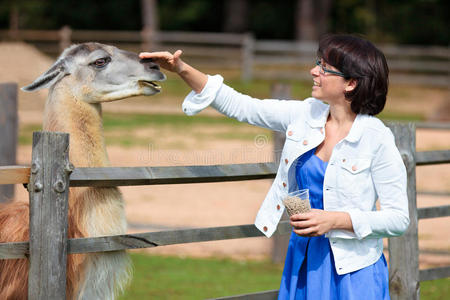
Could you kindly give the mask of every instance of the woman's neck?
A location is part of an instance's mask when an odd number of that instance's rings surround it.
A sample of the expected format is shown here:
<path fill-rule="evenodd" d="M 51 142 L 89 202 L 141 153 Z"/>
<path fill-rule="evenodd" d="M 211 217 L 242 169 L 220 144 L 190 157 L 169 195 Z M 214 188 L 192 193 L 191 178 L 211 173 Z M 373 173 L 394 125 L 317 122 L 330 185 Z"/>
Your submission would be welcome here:
<path fill-rule="evenodd" d="M 339 128 L 350 128 L 354 121 L 356 117 L 356 114 L 351 110 L 350 103 L 346 103 L 340 104 L 330 105 L 330 112 L 327 121 L 331 123 Z"/>

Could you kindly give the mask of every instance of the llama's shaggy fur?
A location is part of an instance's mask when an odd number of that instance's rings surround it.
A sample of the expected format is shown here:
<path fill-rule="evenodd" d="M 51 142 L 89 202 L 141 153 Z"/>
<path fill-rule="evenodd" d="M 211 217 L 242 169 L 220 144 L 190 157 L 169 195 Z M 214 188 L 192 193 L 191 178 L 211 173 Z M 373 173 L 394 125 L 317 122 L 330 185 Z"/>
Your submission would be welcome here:
<path fill-rule="evenodd" d="M 158 92 L 159 88 L 149 82 L 162 80 L 166 78 L 152 62 L 139 60 L 137 55 L 109 46 L 93 43 L 87 43 L 67 48 L 54 65 L 25 90 L 34 90 L 44 87 L 51 87 L 45 109 L 43 129 L 47 131 L 70 132 L 70 149 L 69 158 L 76 167 L 104 167 L 109 166 L 103 135 L 101 103 L 138 95 L 150 95 Z M 130 259 L 124 251 L 114 251 L 101 253 L 68 255 L 66 292 L 68 299 L 114 299 L 130 280 L 131 268 Z M 126 222 L 123 199 L 118 188 L 70 187 L 69 198 L 69 238 L 89 237 L 122 234 L 126 233 Z M 0 242 L 10 242 L 27 241 L 29 237 L 29 204 L 24 202 L 15 202 L 0 207 Z M 0 299 L 27 299 L 28 265 L 27 259 L 0 260 Z M 92 63 L 107 56 L 108 65 L 99 68 Z"/>

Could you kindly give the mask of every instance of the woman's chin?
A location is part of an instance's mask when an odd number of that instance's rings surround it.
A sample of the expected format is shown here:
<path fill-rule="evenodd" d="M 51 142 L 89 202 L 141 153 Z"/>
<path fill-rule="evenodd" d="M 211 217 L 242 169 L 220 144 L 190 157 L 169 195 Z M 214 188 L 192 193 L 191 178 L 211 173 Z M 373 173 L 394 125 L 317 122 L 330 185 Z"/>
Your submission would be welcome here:
<path fill-rule="evenodd" d="M 314 87 L 311 94 L 311 96 L 317 99 L 320 99 L 321 98 L 320 93 L 318 93 L 315 89 L 314 91 Z"/>

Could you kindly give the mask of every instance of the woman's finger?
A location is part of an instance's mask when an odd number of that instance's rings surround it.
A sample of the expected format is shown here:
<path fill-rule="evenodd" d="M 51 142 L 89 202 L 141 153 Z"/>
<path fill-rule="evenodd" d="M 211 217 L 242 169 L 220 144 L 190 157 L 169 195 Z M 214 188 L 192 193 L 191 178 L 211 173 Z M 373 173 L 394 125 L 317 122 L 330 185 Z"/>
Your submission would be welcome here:
<path fill-rule="evenodd" d="M 304 236 L 316 236 L 317 234 L 317 229 L 314 227 L 309 227 L 311 228 L 301 229 L 295 229 L 294 231 L 297 235 Z"/>
<path fill-rule="evenodd" d="M 177 50 L 173 55 L 174 59 L 179 59 L 180 55 L 181 57 L 182 51 L 183 50 Z"/>
<path fill-rule="evenodd" d="M 306 220 L 310 218 L 311 216 L 311 214 L 309 213 L 299 213 L 301 214 L 296 214 L 291 216 L 290 219 L 292 221 L 297 221 Z"/>
<path fill-rule="evenodd" d="M 314 225 L 309 221 L 297 221 L 293 222 L 291 221 L 290 223 L 292 227 L 297 228 L 295 229 L 302 228 L 308 228 Z"/>
<path fill-rule="evenodd" d="M 170 52 L 164 51 L 160 51 L 162 52 L 141 52 L 139 55 L 139 56 L 141 59 L 148 58 L 160 58 L 169 59 L 173 57 L 173 56 Z"/>

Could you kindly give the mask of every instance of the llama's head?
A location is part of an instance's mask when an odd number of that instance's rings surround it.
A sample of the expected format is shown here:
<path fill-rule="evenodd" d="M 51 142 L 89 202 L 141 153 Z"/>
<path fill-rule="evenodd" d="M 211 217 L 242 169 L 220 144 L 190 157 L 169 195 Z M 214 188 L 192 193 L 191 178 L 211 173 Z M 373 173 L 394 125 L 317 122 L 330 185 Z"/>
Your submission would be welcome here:
<path fill-rule="evenodd" d="M 113 46 L 96 43 L 84 43 L 78 45 L 74 45 L 66 49 L 49 69 L 28 86 L 21 88 L 25 91 L 33 91 L 45 88 L 56 89 L 63 88 L 65 93 L 69 93 L 76 99 L 90 103 L 95 103 L 112 101 L 134 96 L 157 94 L 161 88 L 156 82 L 165 80 L 165 75 L 159 71 L 159 67 L 149 59 L 140 59 L 137 54 L 119 49 Z"/>

